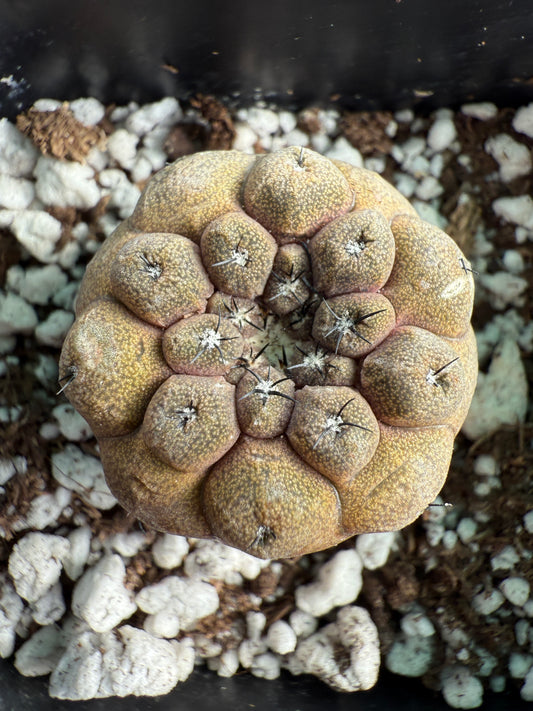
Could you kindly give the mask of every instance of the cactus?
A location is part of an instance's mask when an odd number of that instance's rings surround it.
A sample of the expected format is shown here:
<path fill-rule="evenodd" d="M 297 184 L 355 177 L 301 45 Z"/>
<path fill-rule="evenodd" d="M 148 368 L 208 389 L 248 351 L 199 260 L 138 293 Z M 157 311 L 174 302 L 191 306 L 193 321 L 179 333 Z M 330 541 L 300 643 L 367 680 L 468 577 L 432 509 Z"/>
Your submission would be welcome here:
<path fill-rule="evenodd" d="M 357 533 L 400 529 L 416 519 L 439 492 L 447 476 L 454 438 L 466 417 L 477 378 L 476 342 L 470 324 L 474 286 L 469 264 L 450 236 L 419 218 L 410 203 L 378 175 L 302 148 L 291 147 L 262 157 L 232 151 L 208 151 L 181 158 L 150 179 L 132 216 L 119 226 L 89 263 L 77 300 L 76 319 L 65 340 L 60 361 L 60 379 L 67 397 L 87 420 L 98 440 L 108 484 L 120 503 L 135 516 L 158 530 L 194 537 L 213 537 L 261 558 L 292 557 L 330 547 Z"/>

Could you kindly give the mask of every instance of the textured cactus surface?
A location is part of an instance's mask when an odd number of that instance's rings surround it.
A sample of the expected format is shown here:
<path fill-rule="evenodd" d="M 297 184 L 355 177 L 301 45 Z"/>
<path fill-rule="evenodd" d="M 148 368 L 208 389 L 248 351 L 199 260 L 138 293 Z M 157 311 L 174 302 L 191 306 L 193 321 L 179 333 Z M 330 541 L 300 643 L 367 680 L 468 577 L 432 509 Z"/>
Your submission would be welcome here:
<path fill-rule="evenodd" d="M 66 339 L 61 356 L 60 377 L 67 397 L 89 422 L 98 440 L 108 484 L 123 507 L 155 529 L 193 537 L 213 537 L 262 558 L 291 557 L 327 548 L 357 533 L 398 529 L 413 521 L 439 493 L 448 472 L 454 438 L 466 417 L 477 377 L 477 353 L 470 321 L 474 287 L 470 266 L 456 244 L 442 231 L 419 218 L 407 200 L 377 174 L 293 146 L 261 157 L 230 151 L 203 152 L 180 159 L 150 179 L 132 216 L 108 238 L 87 268 L 77 302 L 77 317 Z"/>

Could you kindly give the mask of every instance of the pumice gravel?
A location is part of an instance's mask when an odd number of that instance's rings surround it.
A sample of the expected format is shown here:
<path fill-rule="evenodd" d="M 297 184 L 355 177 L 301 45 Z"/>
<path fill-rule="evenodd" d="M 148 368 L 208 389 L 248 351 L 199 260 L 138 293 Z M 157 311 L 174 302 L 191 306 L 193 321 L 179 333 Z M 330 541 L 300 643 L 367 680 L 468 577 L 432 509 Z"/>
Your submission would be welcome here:
<path fill-rule="evenodd" d="M 514 688 L 526 702 L 533 700 L 532 494 L 533 442 L 528 387 L 532 374 L 524 364 L 533 351 L 532 298 L 533 205 L 532 186 L 533 105 L 507 111 L 485 102 L 423 116 L 408 110 L 380 116 L 383 132 L 366 141 L 356 114 L 312 107 L 296 113 L 261 105 L 231 113 L 220 106 L 224 135 L 194 110 L 169 97 L 151 104 L 107 108 L 91 97 L 65 104 L 51 99 L 40 100 L 14 124 L 0 118 L 0 535 L 3 541 L 0 574 L 0 651 L 23 675 L 49 676 L 50 695 L 65 699 L 165 694 L 190 675 L 195 665 L 204 664 L 223 677 L 244 670 L 270 680 L 286 668 L 294 674 L 311 673 L 338 691 L 366 690 L 376 684 L 380 663 L 396 674 L 419 677 L 455 708 L 480 707 L 484 693 Z M 130 219 L 149 178 L 176 158 L 206 148 L 242 151 L 247 157 L 290 149 L 297 160 L 313 153 L 381 173 L 413 206 L 418 218 L 451 235 L 464 256 L 458 275 L 476 283 L 474 324 L 480 371 L 472 404 L 456 443 L 447 485 L 421 518 L 402 532 L 364 533 L 336 548 L 279 561 L 262 559 L 216 541 L 157 532 L 124 513 L 106 483 L 98 446 L 88 423 L 64 398 L 76 372 L 58 372 L 59 350 L 74 321 L 75 299 L 88 262 L 122 221 Z M 219 356 L 260 332 L 262 317 L 252 299 L 263 287 L 273 311 L 284 319 L 291 302 L 309 299 L 309 284 L 301 278 L 307 255 L 289 243 L 279 248 L 274 278 L 265 285 L 251 279 L 229 300 L 209 294 L 207 281 L 195 280 L 195 299 L 210 300 L 209 323 L 190 365 L 218 371 Z M 338 308 L 345 294 L 342 285 L 322 303 L 322 343 L 311 348 L 303 338 L 285 366 L 298 388 L 326 372 L 343 375 L 350 332 L 366 330 Z M 261 406 L 248 415 L 249 440 L 265 399 L 276 404 L 272 433 L 298 397 L 269 362 L 252 364 L 239 383 L 239 409 L 249 411 L 256 396 Z M 365 430 L 351 426 L 357 402 L 333 401 L 329 419 L 301 445 L 306 458 L 319 461 L 320 447 L 344 431 L 365 436 Z M 222 293 L 230 271 L 247 263 L 246 245 L 235 240 L 209 258 L 208 277 Z M 425 385 L 434 389 L 441 375 L 457 367 L 452 356 L 424 370 Z M 188 401 L 178 407 L 176 423 L 185 430 L 197 414 Z M 161 276 L 148 252 L 142 264 L 149 285 Z M 267 525 L 252 536 L 258 546 L 274 542 Z M 368 247 L 354 239 L 349 251 L 356 260 Z M 383 319 L 382 304 L 371 304 L 364 313 Z M 326 290 L 328 281 L 319 271 L 312 277 Z M 311 242 L 310 255 L 323 249 L 316 236 Z M 127 249 L 117 271 L 129 269 Z M 283 226 L 268 222 L 267 229 L 284 234 Z M 391 416 L 377 398 L 381 416 Z M 204 250 L 214 249 L 206 236 Z M 177 447 L 167 457 L 180 457 Z"/>

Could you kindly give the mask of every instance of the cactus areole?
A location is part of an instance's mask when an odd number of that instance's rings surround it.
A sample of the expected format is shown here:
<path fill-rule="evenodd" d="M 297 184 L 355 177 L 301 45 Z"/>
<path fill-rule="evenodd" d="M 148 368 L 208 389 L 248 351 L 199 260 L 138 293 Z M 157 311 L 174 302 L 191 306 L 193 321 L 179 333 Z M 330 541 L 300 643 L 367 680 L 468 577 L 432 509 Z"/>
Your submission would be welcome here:
<path fill-rule="evenodd" d="M 438 228 L 422 220 L 406 199 L 376 173 L 295 146 L 266 155 L 253 156 L 234 151 L 209 151 L 183 157 L 154 176 L 145 187 L 134 212 L 105 242 L 88 266 L 77 301 L 77 316 L 61 350 L 60 379 L 66 396 L 89 423 L 98 441 L 108 484 L 122 506 L 154 529 L 193 537 L 214 538 L 261 558 L 292 557 L 330 547 L 357 533 L 400 529 L 416 519 L 438 494 L 446 478 L 455 437 L 467 413 L 476 382 L 477 360 L 474 334 L 470 324 L 474 287 L 470 265 L 454 241 Z"/>

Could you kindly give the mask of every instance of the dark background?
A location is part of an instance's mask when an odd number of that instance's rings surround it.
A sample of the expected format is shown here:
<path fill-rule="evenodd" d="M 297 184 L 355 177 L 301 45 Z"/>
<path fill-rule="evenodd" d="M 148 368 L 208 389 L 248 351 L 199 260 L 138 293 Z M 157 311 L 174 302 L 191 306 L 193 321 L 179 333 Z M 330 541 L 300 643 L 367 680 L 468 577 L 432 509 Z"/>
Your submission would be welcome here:
<path fill-rule="evenodd" d="M 106 0 L 0 0 L 0 114 L 11 116 L 40 97 L 71 99 L 89 95 L 106 102 L 148 101 L 170 94 L 182 99 L 198 92 L 233 98 L 240 106 L 260 97 L 295 106 L 328 101 L 333 95 L 341 106 L 366 109 L 379 108 L 454 106 L 468 100 L 491 100 L 501 105 L 525 103 L 533 98 L 533 5 L 531 0 L 243 0 Z"/>
<path fill-rule="evenodd" d="M 466 101 L 490 100 L 502 106 L 533 102 L 533 0 L 267 0 L 150 0 L 0 0 L 0 115 L 12 118 L 38 98 L 49 97 L 65 100 L 91 95 L 106 103 L 148 102 L 170 94 L 184 100 L 201 91 L 242 107 L 260 98 L 293 108 L 320 103 L 356 109 L 455 107 Z M 131 711 L 139 709 L 146 711 L 222 711 L 226 709 L 264 711 L 316 711 L 327 708 L 336 711 L 440 711 L 448 708 L 440 695 L 425 689 L 418 682 L 382 673 L 377 689 L 356 695 L 337 694 L 313 678 L 283 676 L 277 681 L 263 681 L 245 674 L 226 680 L 201 669 L 169 696 L 158 699 L 117 699 L 72 703 L 48 699 L 45 680 L 22 678 L 9 661 L 0 661 L 0 710 L 5 711 Z M 528 708 L 516 695 L 485 695 L 483 710 Z"/>

